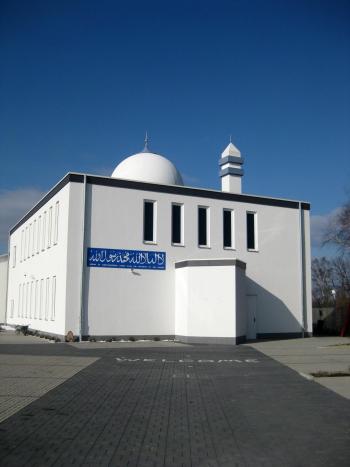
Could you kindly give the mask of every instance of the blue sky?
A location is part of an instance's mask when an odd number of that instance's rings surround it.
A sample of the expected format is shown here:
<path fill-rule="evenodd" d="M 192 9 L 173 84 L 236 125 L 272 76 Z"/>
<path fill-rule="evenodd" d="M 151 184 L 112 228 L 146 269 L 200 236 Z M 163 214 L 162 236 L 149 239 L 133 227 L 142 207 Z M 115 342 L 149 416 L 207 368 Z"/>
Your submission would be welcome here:
<path fill-rule="evenodd" d="M 330 214 L 342 204 L 350 187 L 350 6 L 347 0 L 311 1 L 163 1 L 32 1 L 2 0 L 0 8 L 0 156 L 2 163 L 0 174 L 0 251 L 6 251 L 6 231 L 26 209 L 68 171 L 110 174 L 119 161 L 142 148 L 145 129 L 150 133 L 152 149 L 170 158 L 183 174 L 187 185 L 220 188 L 217 160 L 231 136 L 246 160 L 243 190 L 247 193 L 306 200 L 312 203 L 314 254 L 328 251 L 317 248 L 322 229 Z"/>

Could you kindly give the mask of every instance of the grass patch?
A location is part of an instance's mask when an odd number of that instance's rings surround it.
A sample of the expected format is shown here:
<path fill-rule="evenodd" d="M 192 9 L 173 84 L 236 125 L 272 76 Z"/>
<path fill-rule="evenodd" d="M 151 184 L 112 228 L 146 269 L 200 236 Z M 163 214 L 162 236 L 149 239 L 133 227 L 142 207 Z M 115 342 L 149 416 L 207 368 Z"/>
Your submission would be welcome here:
<path fill-rule="evenodd" d="M 314 373 L 310 373 L 313 377 L 317 378 L 328 377 L 343 377 L 350 376 L 350 372 L 348 371 L 329 371 L 331 372 L 325 371 L 319 371 Z"/>

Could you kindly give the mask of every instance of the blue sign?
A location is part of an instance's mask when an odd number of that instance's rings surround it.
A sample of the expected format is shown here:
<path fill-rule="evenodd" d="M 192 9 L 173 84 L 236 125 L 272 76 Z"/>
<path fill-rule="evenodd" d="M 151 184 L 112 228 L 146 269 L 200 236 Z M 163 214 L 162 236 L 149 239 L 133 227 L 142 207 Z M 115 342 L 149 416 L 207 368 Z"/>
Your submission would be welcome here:
<path fill-rule="evenodd" d="M 87 266 L 90 267 L 124 268 L 135 269 L 145 269 L 166 270 L 166 253 L 164 252 L 149 251 L 127 250 L 96 248 L 87 248 Z"/>

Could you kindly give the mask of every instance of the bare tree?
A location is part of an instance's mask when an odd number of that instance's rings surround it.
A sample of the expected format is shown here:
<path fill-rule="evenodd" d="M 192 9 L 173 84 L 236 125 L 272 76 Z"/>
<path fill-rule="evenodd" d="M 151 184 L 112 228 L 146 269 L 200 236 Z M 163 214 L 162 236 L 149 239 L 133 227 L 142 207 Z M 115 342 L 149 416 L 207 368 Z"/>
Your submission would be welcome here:
<path fill-rule="evenodd" d="M 350 295 L 350 258 L 345 256 L 340 256 L 333 259 L 332 262 L 332 266 L 333 274 L 336 285 L 339 290 L 343 291 L 344 294 L 349 297 Z"/>
<path fill-rule="evenodd" d="M 324 243 L 330 243 L 338 246 L 340 250 L 344 253 L 350 253 L 350 199 L 342 207 L 340 211 L 330 223 L 324 237 Z"/>
<path fill-rule="evenodd" d="M 320 258 L 314 258 L 312 261 L 312 279 L 313 285 L 312 289 L 313 301 L 313 305 L 317 307 L 323 307 L 331 305 L 332 301 L 332 291 L 335 286 L 334 282 L 333 273 L 332 262 L 328 259 L 324 257 Z"/>

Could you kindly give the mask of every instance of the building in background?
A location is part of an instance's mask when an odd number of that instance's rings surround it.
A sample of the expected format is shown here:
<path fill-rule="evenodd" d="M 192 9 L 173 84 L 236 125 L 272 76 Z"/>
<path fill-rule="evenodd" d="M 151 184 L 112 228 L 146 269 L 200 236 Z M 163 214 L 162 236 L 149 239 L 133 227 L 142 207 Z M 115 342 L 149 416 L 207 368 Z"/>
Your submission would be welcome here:
<path fill-rule="evenodd" d="M 0 324 L 4 324 L 6 320 L 7 297 L 8 277 L 8 256 L 8 254 L 0 255 Z M 9 305 L 12 306 L 12 304 Z"/>
<path fill-rule="evenodd" d="M 144 150 L 123 160 L 109 177 L 69 173 L 11 229 L 7 319 L 7 323 L 25 325 L 48 334 L 63 337 L 70 331 L 81 339 L 115 337 L 173 337 L 186 342 L 237 343 L 258 337 L 294 337 L 312 334 L 309 204 L 304 202 L 242 194 L 243 158 L 239 150 L 230 142 L 219 160 L 222 191 L 184 187 L 180 173 L 168 159 L 150 151 L 146 143 Z"/>

